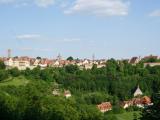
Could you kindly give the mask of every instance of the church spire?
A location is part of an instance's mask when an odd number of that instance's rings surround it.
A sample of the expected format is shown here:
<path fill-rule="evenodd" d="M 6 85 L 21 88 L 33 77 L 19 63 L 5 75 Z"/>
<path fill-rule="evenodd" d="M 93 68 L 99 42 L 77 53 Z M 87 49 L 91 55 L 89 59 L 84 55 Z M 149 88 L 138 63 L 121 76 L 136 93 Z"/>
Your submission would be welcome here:
<path fill-rule="evenodd" d="M 134 97 L 140 96 L 143 95 L 143 94 L 140 88 L 139 83 L 137 87 L 137 88 L 134 94 Z"/>

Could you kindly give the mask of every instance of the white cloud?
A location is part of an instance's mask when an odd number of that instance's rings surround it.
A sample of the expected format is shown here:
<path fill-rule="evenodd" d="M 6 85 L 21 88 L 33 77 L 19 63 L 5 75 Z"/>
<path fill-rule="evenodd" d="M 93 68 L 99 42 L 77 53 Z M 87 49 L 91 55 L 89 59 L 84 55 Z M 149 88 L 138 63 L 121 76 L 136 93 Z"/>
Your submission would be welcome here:
<path fill-rule="evenodd" d="M 16 36 L 17 39 L 26 40 L 26 39 L 29 40 L 33 40 L 41 37 L 39 36 L 41 35 L 35 34 L 22 34 L 24 35 L 20 35 Z"/>
<path fill-rule="evenodd" d="M 20 48 L 20 50 L 25 51 L 34 51 L 45 52 L 49 52 L 53 50 L 46 48 L 36 48 L 24 47 L 25 48 Z"/>
<path fill-rule="evenodd" d="M 66 38 L 61 41 L 63 42 L 77 42 L 81 40 L 80 38 Z"/>
<path fill-rule="evenodd" d="M 25 48 L 20 48 L 20 50 L 25 51 L 31 51 L 35 49 L 27 47 Z"/>
<path fill-rule="evenodd" d="M 157 17 L 160 16 L 160 9 L 158 10 L 156 10 L 150 13 L 149 16 L 153 17 Z"/>
<path fill-rule="evenodd" d="M 0 0 L 0 4 L 12 4 L 18 6 L 20 6 L 25 4 L 29 5 L 27 4 L 34 4 L 39 7 L 46 7 L 50 6 L 54 4 L 55 0 Z"/>
<path fill-rule="evenodd" d="M 46 48 L 38 48 L 36 49 L 35 50 L 35 51 L 48 52 L 49 52 L 53 50 Z"/>
<path fill-rule="evenodd" d="M 6 4 L 15 2 L 15 0 L 0 0 L 0 4 Z"/>
<path fill-rule="evenodd" d="M 40 7 L 47 7 L 54 4 L 55 0 L 35 0 L 36 5 L 38 5 Z"/>
<path fill-rule="evenodd" d="M 126 3 L 126 0 L 76 0 L 74 4 L 71 7 L 64 11 L 65 14 L 70 14 L 81 13 L 94 15 L 103 16 L 123 16 L 128 15 L 129 4 L 128 0 L 127 1 Z"/>

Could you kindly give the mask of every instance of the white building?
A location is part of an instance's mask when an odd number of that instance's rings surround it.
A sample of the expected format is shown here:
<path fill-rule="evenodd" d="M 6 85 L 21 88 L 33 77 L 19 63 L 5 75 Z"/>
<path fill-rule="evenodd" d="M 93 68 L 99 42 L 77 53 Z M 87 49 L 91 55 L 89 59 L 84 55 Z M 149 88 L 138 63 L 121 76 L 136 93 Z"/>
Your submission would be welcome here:
<path fill-rule="evenodd" d="M 134 94 L 134 97 L 143 95 L 143 94 L 139 86 L 139 84 Z"/>
<path fill-rule="evenodd" d="M 65 90 L 64 93 L 64 95 L 66 98 L 70 98 L 72 96 L 70 91 L 69 90 Z"/>

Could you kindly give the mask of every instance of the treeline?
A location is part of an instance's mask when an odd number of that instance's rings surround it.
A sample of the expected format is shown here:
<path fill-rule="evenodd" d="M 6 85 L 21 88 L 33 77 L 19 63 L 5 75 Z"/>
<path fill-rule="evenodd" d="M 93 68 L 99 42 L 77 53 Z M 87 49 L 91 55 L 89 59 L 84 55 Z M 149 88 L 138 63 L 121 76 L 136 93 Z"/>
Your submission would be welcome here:
<path fill-rule="evenodd" d="M 52 119 L 61 120 L 92 120 L 107 119 L 104 114 L 100 113 L 96 106 L 98 104 L 102 102 L 109 101 L 115 106 L 115 112 L 118 107 L 120 101 L 127 100 L 133 97 L 133 93 L 137 87 L 138 84 L 145 95 L 152 96 L 153 93 L 158 93 L 160 90 L 160 66 L 150 67 L 151 66 L 144 67 L 142 62 L 134 66 L 130 64 L 126 61 L 118 61 L 111 59 L 106 62 L 106 67 L 98 68 L 95 64 L 91 70 L 79 70 L 78 66 L 72 65 L 66 66 L 63 68 L 48 68 L 41 70 L 40 67 L 37 67 L 32 70 L 28 69 L 21 71 L 15 68 L 9 70 L 5 70 L 4 64 L 0 61 L 0 80 L 2 83 L 7 81 L 13 78 L 18 78 L 19 76 L 23 76 L 30 81 L 27 85 L 17 86 L 0 86 L 1 93 L 0 94 L 0 118 L 4 120 L 54 120 Z M 64 95 L 59 97 L 51 95 L 54 88 L 54 83 L 58 84 L 59 89 L 67 89 L 71 91 L 72 95 L 71 99 L 65 99 Z"/>

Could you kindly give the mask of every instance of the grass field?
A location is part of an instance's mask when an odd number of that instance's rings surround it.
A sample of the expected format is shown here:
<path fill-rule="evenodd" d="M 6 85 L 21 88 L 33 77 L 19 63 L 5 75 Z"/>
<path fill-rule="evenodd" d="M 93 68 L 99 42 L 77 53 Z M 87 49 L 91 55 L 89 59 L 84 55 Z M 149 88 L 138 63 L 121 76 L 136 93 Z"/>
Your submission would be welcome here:
<path fill-rule="evenodd" d="M 122 114 L 117 114 L 116 116 L 118 120 L 134 120 L 134 113 L 136 115 L 137 119 L 138 120 L 140 119 L 138 119 L 140 116 L 140 112 L 126 112 Z"/>
<path fill-rule="evenodd" d="M 21 76 L 14 78 L 10 78 L 4 81 L 0 82 L 0 86 L 6 86 L 11 85 L 16 86 L 25 85 L 30 81 L 28 80 L 22 76 Z"/>

